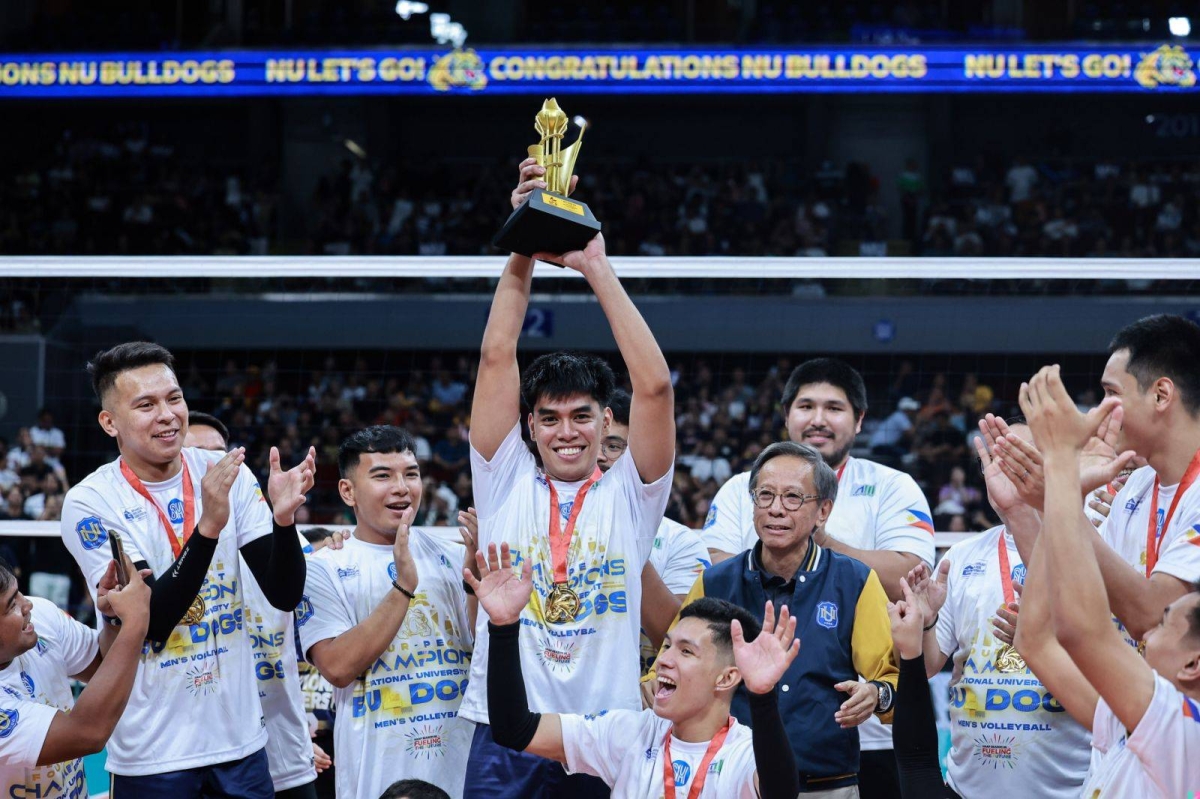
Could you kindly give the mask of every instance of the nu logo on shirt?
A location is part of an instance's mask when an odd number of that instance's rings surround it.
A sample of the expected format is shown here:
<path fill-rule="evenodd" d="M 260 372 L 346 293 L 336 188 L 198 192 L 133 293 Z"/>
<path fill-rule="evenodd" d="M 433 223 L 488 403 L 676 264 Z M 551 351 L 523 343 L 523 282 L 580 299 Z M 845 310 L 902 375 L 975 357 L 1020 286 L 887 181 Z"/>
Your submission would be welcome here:
<path fill-rule="evenodd" d="M 98 516 L 89 516 L 79 521 L 76 526 L 76 532 L 85 550 L 94 550 L 99 548 L 107 542 L 107 532 Z"/>
<path fill-rule="evenodd" d="M 0 739 L 9 737 L 15 730 L 19 720 L 19 712 L 15 709 L 0 709 Z"/>
<path fill-rule="evenodd" d="M 303 594 L 300 604 L 297 607 L 294 612 L 298 626 L 303 626 L 314 614 L 314 608 L 308 596 Z"/>
<path fill-rule="evenodd" d="M 838 607 L 835 603 L 829 602 L 822 602 L 817 605 L 816 612 L 816 620 L 819 625 L 827 629 L 833 629 L 837 627 L 838 621 Z"/>

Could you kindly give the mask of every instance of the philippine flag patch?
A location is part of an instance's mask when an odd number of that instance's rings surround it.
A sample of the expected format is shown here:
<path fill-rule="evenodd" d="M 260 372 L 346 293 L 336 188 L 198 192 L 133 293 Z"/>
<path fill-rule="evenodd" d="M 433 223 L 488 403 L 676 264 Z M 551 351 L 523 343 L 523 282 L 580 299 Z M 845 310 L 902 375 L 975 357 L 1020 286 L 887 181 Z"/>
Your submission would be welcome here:
<path fill-rule="evenodd" d="M 906 509 L 906 521 L 909 526 L 915 527 L 923 530 L 931 534 L 935 533 L 932 520 L 930 516 L 921 510 L 913 508 Z"/>

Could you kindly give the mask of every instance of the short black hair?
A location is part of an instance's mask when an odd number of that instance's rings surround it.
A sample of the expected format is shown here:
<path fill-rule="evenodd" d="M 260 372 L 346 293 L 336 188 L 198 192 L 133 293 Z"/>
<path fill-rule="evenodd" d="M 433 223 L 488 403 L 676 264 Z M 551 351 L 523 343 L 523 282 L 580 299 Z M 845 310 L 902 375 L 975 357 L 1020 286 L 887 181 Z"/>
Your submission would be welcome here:
<path fill-rule="evenodd" d="M 86 369 L 91 378 L 93 389 L 98 399 L 103 402 L 105 394 L 112 388 L 118 375 L 123 372 L 155 364 L 162 364 L 175 371 L 175 357 L 165 348 L 155 343 L 143 341 L 127 342 L 99 352 L 87 365 Z"/>
<path fill-rule="evenodd" d="M 344 440 L 339 448 L 338 457 L 339 474 L 342 478 L 346 477 L 352 469 L 358 465 L 361 455 L 368 453 L 388 453 L 415 452 L 415 442 L 413 436 L 407 431 L 399 427 L 388 425 L 376 425 L 357 431 Z"/>
<path fill-rule="evenodd" d="M 218 418 L 210 414 L 197 411 L 189 411 L 188 418 L 188 422 L 189 428 L 193 426 L 207 426 L 217 431 L 221 438 L 226 448 L 228 448 L 230 439 L 230 434 L 227 426 Z"/>
<path fill-rule="evenodd" d="M 539 356 L 526 368 L 521 380 L 521 397 L 527 408 L 532 412 L 541 399 L 558 400 L 578 395 L 587 395 L 596 401 L 602 408 L 606 406 L 616 386 L 614 373 L 608 363 L 597 356 L 578 352 L 556 352 Z"/>
<path fill-rule="evenodd" d="M 4 560 L 0 558 L 0 594 L 8 593 L 6 592 L 17 583 L 17 578 L 11 566 Z"/>
<path fill-rule="evenodd" d="M 311 544 L 319 543 L 327 539 L 332 537 L 332 532 L 326 528 L 322 527 L 311 527 L 300 534 Z"/>
<path fill-rule="evenodd" d="M 450 799 L 449 794 L 440 788 L 422 780 L 414 779 L 405 779 L 392 783 L 378 799 Z"/>
<path fill-rule="evenodd" d="M 612 393 L 607 404 L 609 409 L 611 410 L 613 422 L 626 426 L 629 426 L 629 419 L 631 403 L 631 394 L 622 388 L 616 388 Z"/>
<path fill-rule="evenodd" d="M 1109 346 L 1110 354 L 1127 349 L 1130 355 L 1126 370 L 1136 378 L 1140 390 L 1146 391 L 1151 384 L 1161 377 L 1169 377 L 1179 390 L 1181 404 L 1194 417 L 1200 410 L 1200 326 L 1182 316 L 1163 314 L 1145 317 L 1121 329 L 1114 337 Z"/>
<path fill-rule="evenodd" d="M 864 382 L 859 372 L 849 365 L 838 359 L 823 357 L 808 360 L 795 368 L 786 382 L 781 397 L 781 410 L 785 417 L 802 386 L 820 383 L 827 383 L 841 389 L 845 393 L 857 419 L 861 419 L 868 409 L 867 395 Z"/>
<path fill-rule="evenodd" d="M 749 611 L 728 601 L 712 597 L 702 597 L 693 601 L 681 610 L 679 616 L 680 620 L 691 617 L 697 618 L 707 623 L 714 642 L 720 649 L 732 652 L 731 622 L 736 618 L 741 624 L 746 642 L 754 640 L 761 630 L 761 624 Z"/>

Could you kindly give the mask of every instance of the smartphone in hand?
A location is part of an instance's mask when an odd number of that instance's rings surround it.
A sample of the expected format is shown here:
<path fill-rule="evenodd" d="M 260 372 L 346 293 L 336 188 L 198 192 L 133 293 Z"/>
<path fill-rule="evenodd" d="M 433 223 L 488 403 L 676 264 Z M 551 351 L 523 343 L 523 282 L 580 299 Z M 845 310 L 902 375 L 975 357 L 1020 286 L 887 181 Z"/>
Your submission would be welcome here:
<path fill-rule="evenodd" d="M 115 531 L 109 531 L 109 539 L 112 552 L 112 556 L 116 564 L 117 579 L 119 586 L 123 588 L 129 584 L 129 575 L 126 569 L 125 562 L 125 554 L 122 541 L 119 534 Z"/>

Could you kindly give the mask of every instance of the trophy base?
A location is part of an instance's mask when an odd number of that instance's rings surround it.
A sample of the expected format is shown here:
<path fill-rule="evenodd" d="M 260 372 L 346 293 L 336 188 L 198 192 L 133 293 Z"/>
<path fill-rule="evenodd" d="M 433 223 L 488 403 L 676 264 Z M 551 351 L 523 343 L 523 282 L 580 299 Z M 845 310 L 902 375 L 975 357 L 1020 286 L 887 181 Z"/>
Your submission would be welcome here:
<path fill-rule="evenodd" d="M 601 224 L 594 216 L 586 204 L 539 188 L 534 189 L 527 200 L 515 209 L 493 240 L 493 245 L 501 249 L 531 257 L 536 252 L 564 253 L 583 249 L 601 229 Z"/>

